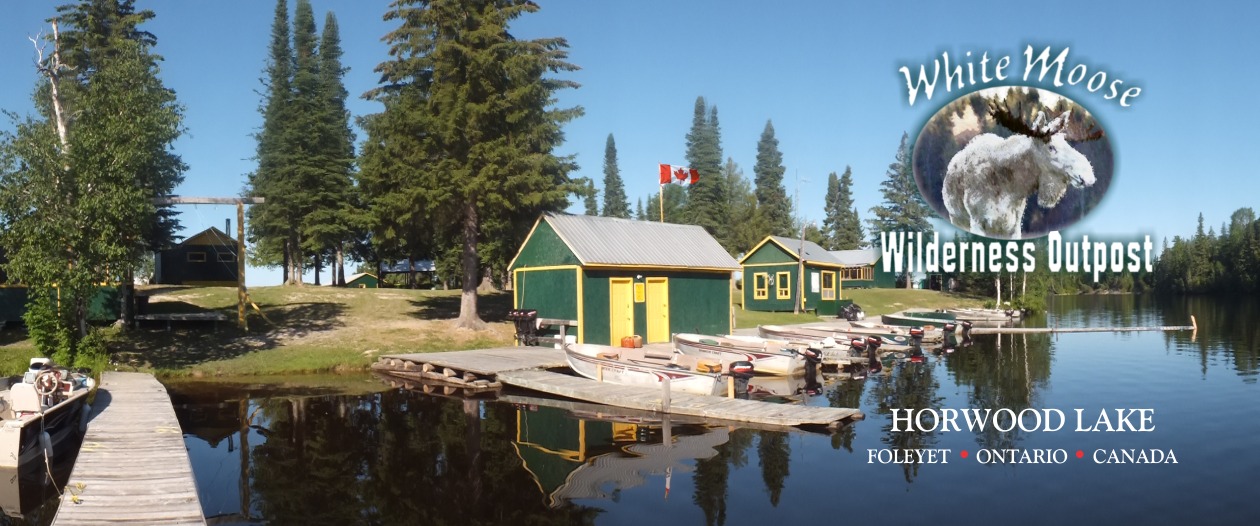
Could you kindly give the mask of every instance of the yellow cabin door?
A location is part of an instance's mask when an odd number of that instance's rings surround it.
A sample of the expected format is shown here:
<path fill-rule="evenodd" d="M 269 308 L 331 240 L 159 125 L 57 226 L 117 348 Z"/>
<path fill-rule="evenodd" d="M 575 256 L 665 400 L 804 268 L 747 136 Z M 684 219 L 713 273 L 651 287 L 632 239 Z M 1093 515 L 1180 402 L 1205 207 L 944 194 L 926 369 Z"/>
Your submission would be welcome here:
<path fill-rule="evenodd" d="M 615 346 L 619 345 L 623 337 L 634 335 L 634 314 L 633 279 L 627 278 L 621 279 L 613 277 L 610 281 L 610 344 Z"/>
<path fill-rule="evenodd" d="M 646 278 L 646 329 L 648 342 L 670 342 L 669 298 L 668 278 Z"/>

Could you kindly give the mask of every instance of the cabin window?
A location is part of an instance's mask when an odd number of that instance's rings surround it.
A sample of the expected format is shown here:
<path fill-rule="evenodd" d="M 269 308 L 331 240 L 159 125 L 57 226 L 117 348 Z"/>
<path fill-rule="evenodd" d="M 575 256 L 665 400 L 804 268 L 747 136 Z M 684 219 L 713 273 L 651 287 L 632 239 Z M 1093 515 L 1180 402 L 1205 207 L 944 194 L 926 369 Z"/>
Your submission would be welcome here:
<path fill-rule="evenodd" d="M 791 299 L 792 295 L 791 284 L 791 272 L 776 272 L 776 299 Z"/>
<path fill-rule="evenodd" d="M 754 299 L 768 299 L 768 274 L 764 273 L 758 273 L 753 275 L 754 295 Z"/>
<path fill-rule="evenodd" d="M 864 266 L 860 267 L 851 267 L 842 269 L 842 274 L 841 279 L 846 280 L 873 280 L 873 266 Z"/>
<path fill-rule="evenodd" d="M 235 262 L 236 260 L 235 254 L 228 252 L 230 253 L 218 253 L 217 256 L 219 262 Z"/>
<path fill-rule="evenodd" d="M 199 263 L 207 261 L 207 256 L 206 252 L 197 251 L 199 252 L 187 252 L 187 262 L 197 262 Z"/>
<path fill-rule="evenodd" d="M 835 279 L 835 272 L 825 271 L 821 273 L 822 284 L 821 291 L 821 300 L 833 300 L 836 298 Z"/>

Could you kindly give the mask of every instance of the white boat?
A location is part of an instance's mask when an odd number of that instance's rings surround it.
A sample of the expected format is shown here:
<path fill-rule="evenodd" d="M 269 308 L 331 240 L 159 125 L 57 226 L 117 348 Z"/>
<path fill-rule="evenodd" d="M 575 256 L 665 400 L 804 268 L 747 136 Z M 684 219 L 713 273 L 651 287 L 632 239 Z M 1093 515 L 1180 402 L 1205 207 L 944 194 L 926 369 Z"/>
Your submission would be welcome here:
<path fill-rule="evenodd" d="M 872 322 L 851 322 L 850 327 L 848 331 L 852 333 L 870 335 L 883 334 L 908 335 L 908 328 L 903 326 L 886 325 Z M 925 331 L 923 343 L 938 343 L 943 341 L 944 334 L 942 330 L 938 328 Z"/>
<path fill-rule="evenodd" d="M 728 387 L 722 365 L 719 361 L 703 359 L 674 352 L 661 352 L 646 348 L 626 348 L 592 344 L 565 344 L 566 359 L 573 370 L 584 377 L 601 382 L 659 388 L 667 378 L 670 382 L 670 391 L 706 395 L 726 395 Z M 751 374 L 752 367 L 747 367 L 747 374 Z"/>
<path fill-rule="evenodd" d="M 1020 319 L 1022 312 L 1017 310 L 982 309 L 980 308 L 966 308 L 962 309 L 948 309 L 947 312 L 955 315 L 956 319 L 977 322 L 1005 322 Z"/>
<path fill-rule="evenodd" d="M 86 402 L 89 393 L 95 385 L 94 380 L 86 375 L 53 365 L 48 358 L 32 358 L 28 370 L 23 377 L 8 379 L 9 385 L 0 394 L 0 467 L 18 467 L 43 455 L 63 452 L 67 444 L 74 443 L 82 437 L 90 410 Z"/>
<path fill-rule="evenodd" d="M 713 336 L 685 333 L 675 334 L 673 340 L 675 348 L 683 354 L 720 362 L 724 369 L 734 362 L 744 361 L 752 363 L 756 372 L 779 375 L 803 374 L 805 367 L 804 358 L 794 350 L 792 346 L 802 346 L 783 340 L 775 340 L 756 337 Z"/>
<path fill-rule="evenodd" d="M 833 342 L 837 345 L 843 347 L 854 338 L 864 338 L 872 336 L 879 338 L 881 342 L 881 349 L 885 351 L 902 351 L 911 349 L 911 343 L 908 334 L 876 333 L 855 333 L 842 328 L 826 326 L 786 326 L 764 325 L 758 327 L 760 335 L 764 338 L 777 338 L 797 342 Z"/>

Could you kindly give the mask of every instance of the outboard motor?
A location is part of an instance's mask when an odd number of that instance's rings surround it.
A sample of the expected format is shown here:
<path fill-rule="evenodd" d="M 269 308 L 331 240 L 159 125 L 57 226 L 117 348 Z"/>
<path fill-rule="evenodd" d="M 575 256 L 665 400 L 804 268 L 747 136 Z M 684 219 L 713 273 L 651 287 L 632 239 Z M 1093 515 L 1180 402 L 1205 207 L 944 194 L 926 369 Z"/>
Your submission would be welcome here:
<path fill-rule="evenodd" d="M 851 304 L 844 306 L 841 312 L 841 317 L 842 317 L 849 321 L 859 321 L 865 318 L 863 309 L 855 303 L 849 303 Z"/>
<path fill-rule="evenodd" d="M 880 337 L 872 336 L 868 336 L 866 339 L 866 343 L 868 347 L 872 349 L 877 351 L 882 344 L 882 340 Z"/>
<path fill-rule="evenodd" d="M 867 347 L 864 338 L 853 338 L 850 342 L 851 354 L 854 356 L 860 356 L 866 351 Z"/>
<path fill-rule="evenodd" d="M 812 379 L 816 379 L 818 367 L 822 362 L 822 350 L 816 348 L 809 347 L 797 352 L 804 358 L 805 366 L 805 375 L 808 381 Z"/>
<path fill-rule="evenodd" d="M 509 311 L 507 315 L 508 319 L 513 321 L 515 329 L 515 338 L 522 346 L 533 346 L 538 344 L 537 323 L 537 310 L 515 309 Z"/>
<path fill-rule="evenodd" d="M 961 321 L 960 323 L 962 327 L 962 338 L 963 336 L 962 346 L 967 347 L 971 346 L 973 342 L 970 332 L 972 328 L 973 324 L 968 321 Z"/>
<path fill-rule="evenodd" d="M 868 353 L 868 370 L 871 374 L 875 374 L 881 372 L 883 368 L 883 365 L 879 359 L 877 354 L 878 344 L 868 346 L 867 355 Z"/>
<path fill-rule="evenodd" d="M 922 350 L 921 344 L 925 333 L 923 329 L 917 327 L 910 329 L 909 334 L 911 337 L 912 347 L 910 353 L 911 361 L 917 363 L 922 363 L 925 359 Z"/>
<path fill-rule="evenodd" d="M 735 391 L 740 398 L 747 398 L 749 387 L 749 380 L 754 374 L 754 366 L 751 362 L 742 360 L 730 363 L 727 370 L 727 374 L 735 379 Z"/>

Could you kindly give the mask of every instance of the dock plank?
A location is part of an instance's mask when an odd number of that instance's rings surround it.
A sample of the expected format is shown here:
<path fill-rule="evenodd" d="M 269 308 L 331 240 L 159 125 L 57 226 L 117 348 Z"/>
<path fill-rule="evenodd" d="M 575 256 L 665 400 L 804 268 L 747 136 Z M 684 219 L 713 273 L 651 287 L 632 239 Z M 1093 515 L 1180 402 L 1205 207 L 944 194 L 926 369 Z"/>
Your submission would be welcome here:
<path fill-rule="evenodd" d="M 180 427 L 166 389 L 152 375 L 141 373 L 105 372 L 98 392 L 95 411 L 53 523 L 62 526 L 85 524 L 206 524 Z"/>
<path fill-rule="evenodd" d="M 671 392 L 670 413 L 692 416 L 708 417 L 731 421 L 786 426 L 814 425 L 833 426 L 843 421 L 864 418 L 858 409 L 774 404 L 751 400 L 731 399 Z M 661 411 L 661 393 L 659 389 L 611 384 L 540 370 L 501 371 L 497 378 L 506 384 L 570 398 L 641 410 Z"/>

